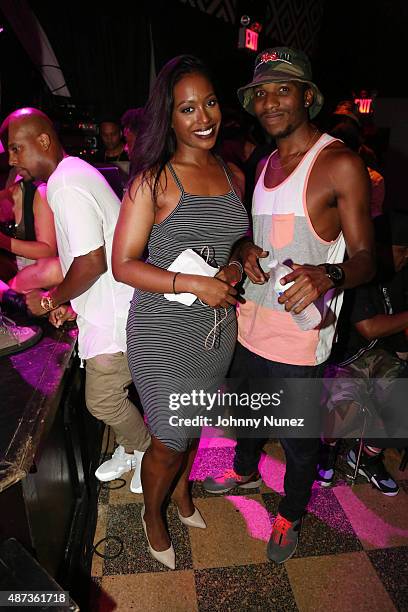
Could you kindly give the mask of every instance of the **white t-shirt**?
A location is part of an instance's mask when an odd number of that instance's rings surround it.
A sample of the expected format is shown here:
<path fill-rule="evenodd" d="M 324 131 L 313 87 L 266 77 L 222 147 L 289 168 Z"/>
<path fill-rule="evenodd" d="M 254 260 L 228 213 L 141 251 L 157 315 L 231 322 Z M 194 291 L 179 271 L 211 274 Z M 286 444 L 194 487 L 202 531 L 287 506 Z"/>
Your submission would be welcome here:
<path fill-rule="evenodd" d="M 125 328 L 130 302 L 133 292 L 132 288 L 116 281 L 113 277 L 111 266 L 112 239 L 120 208 L 120 202 L 103 176 L 92 166 L 79 158 L 66 156 L 59 164 L 49 179 L 47 185 L 47 198 L 54 215 L 59 256 L 64 276 L 65 276 L 74 259 L 105 245 L 107 269 L 89 289 L 76 298 L 71 300 L 72 306 L 77 314 L 79 354 L 80 358 L 86 359 L 102 354 L 126 351 L 126 335 Z"/>

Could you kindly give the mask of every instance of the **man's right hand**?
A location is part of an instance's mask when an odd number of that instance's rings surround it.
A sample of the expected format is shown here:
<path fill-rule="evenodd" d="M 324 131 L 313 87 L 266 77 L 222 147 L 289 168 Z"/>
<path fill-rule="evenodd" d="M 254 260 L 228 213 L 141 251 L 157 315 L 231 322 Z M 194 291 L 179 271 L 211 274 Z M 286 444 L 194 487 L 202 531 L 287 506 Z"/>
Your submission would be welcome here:
<path fill-rule="evenodd" d="M 247 242 L 240 248 L 240 256 L 244 270 L 249 279 L 255 284 L 263 284 L 269 280 L 269 273 L 263 272 L 259 265 L 259 259 L 268 257 L 269 252 L 262 250 L 262 248 L 257 246 L 251 242 Z"/>
<path fill-rule="evenodd" d="M 49 313 L 49 322 L 55 327 L 61 327 L 65 321 L 71 321 L 75 320 L 77 315 L 73 310 L 71 306 L 66 304 L 63 304 L 58 307 Z"/>

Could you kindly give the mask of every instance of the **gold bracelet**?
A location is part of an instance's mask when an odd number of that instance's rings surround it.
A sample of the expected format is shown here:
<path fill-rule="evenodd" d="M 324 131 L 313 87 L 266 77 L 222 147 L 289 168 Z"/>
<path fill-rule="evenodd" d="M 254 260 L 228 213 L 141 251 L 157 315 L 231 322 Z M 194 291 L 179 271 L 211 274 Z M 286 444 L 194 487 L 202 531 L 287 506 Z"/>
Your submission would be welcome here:
<path fill-rule="evenodd" d="M 43 295 L 40 301 L 40 304 L 43 309 L 47 312 L 49 312 L 57 307 L 54 303 L 52 298 L 48 293 Z"/>

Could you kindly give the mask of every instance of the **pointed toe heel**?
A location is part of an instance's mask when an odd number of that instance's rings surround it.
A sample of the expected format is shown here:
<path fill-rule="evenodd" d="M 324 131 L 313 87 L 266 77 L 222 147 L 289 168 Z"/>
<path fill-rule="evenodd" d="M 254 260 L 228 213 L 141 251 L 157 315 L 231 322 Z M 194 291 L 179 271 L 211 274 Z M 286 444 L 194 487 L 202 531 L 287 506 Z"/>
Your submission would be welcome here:
<path fill-rule="evenodd" d="M 189 517 L 183 517 L 180 513 L 178 509 L 177 510 L 179 518 L 182 523 L 187 526 L 192 527 L 203 529 L 208 528 L 201 514 L 196 507 L 194 513 Z"/>
<path fill-rule="evenodd" d="M 163 551 L 157 551 L 153 549 L 148 538 L 146 524 L 144 520 L 145 506 L 143 506 L 141 512 L 141 517 L 142 523 L 150 554 L 158 561 L 167 567 L 173 570 L 175 569 L 175 553 L 172 543 L 169 548 Z"/>

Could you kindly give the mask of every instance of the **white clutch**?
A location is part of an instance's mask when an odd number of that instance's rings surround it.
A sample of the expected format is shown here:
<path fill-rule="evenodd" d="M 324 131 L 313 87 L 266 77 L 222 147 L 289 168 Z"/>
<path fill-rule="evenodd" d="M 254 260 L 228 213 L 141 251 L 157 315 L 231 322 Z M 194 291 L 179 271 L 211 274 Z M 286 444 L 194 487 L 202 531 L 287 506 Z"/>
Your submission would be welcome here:
<path fill-rule="evenodd" d="M 209 265 L 201 256 L 191 249 L 186 249 L 175 259 L 169 267 L 168 270 L 172 272 L 177 272 L 213 277 L 217 274 L 219 268 Z M 180 293 L 176 294 L 164 294 L 165 298 L 170 301 L 176 301 L 184 304 L 190 306 L 196 301 L 197 297 L 191 293 Z"/>

